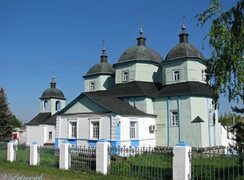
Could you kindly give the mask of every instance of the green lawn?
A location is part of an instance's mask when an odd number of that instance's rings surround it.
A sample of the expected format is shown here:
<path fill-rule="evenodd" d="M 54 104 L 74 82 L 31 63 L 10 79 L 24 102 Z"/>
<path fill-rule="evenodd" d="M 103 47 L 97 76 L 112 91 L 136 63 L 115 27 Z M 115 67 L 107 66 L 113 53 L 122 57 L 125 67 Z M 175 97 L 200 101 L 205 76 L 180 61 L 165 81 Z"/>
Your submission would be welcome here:
<path fill-rule="evenodd" d="M 41 157 L 40 164 L 39 166 L 29 166 L 28 163 L 29 156 L 29 152 L 28 148 L 22 147 L 20 148 L 19 148 L 16 154 L 16 161 L 11 163 L 6 161 L 6 149 L 4 148 L 0 148 L 0 174 L 5 174 L 5 173 L 22 175 L 27 176 L 35 177 L 38 176 L 38 177 L 42 175 L 45 180 L 62 180 L 77 179 L 88 180 L 92 179 L 111 180 L 117 179 L 119 180 L 121 179 L 128 180 L 133 178 L 119 176 L 121 177 L 111 175 L 105 176 L 104 175 L 93 172 L 88 172 L 72 170 L 62 170 L 58 169 L 58 156 L 54 154 L 52 150 L 40 150 Z"/>

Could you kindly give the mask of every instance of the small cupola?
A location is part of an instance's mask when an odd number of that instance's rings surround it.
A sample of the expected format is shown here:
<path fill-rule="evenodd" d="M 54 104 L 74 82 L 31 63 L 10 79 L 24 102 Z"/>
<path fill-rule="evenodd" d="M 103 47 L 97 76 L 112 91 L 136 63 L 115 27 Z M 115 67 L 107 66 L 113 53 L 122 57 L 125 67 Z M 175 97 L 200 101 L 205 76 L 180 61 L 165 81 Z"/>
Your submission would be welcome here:
<path fill-rule="evenodd" d="M 204 60 L 204 57 L 200 51 L 188 42 L 188 38 L 189 34 L 187 33 L 185 23 L 183 23 L 181 28 L 181 32 L 179 35 L 179 44 L 175 46 L 175 47 L 171 49 L 167 55 L 165 60 L 167 61 L 170 60 L 175 60 L 185 58 L 197 59 L 201 59 Z"/>
<path fill-rule="evenodd" d="M 39 98 L 42 99 L 48 99 L 52 98 L 61 99 L 65 100 L 67 98 L 65 98 L 63 93 L 60 89 L 56 88 L 56 82 L 54 77 L 52 77 L 52 79 L 50 83 L 50 88 L 47 89 L 43 92 L 41 97 Z"/>
<path fill-rule="evenodd" d="M 139 35 L 137 39 L 137 45 L 129 48 L 125 51 L 124 52 L 120 57 L 117 64 L 130 62 L 135 61 L 141 61 L 149 63 L 153 63 L 159 65 L 162 61 L 163 59 L 159 53 L 152 49 L 146 46 L 146 39 L 144 35 L 143 29 L 141 28 L 139 32 Z"/>
<path fill-rule="evenodd" d="M 93 65 L 83 77 L 84 79 L 84 91 L 87 92 L 94 91 L 107 90 L 112 87 L 114 83 L 114 79 L 115 71 L 112 65 L 108 63 L 108 57 L 106 53 L 106 50 L 103 45 L 102 52 L 102 53 L 100 57 L 100 63 Z"/>

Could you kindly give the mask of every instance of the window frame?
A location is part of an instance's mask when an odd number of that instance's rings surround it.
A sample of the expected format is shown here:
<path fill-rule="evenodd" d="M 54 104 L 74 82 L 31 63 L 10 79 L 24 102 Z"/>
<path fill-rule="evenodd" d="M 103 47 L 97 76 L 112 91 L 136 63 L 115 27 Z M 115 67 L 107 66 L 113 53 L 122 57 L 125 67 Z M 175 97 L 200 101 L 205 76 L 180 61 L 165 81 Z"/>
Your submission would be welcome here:
<path fill-rule="evenodd" d="M 206 69 L 201 69 L 201 73 L 202 81 L 204 81 L 205 83 L 206 79 L 206 71 L 205 73 Z"/>
<path fill-rule="evenodd" d="M 176 69 L 172 71 L 172 79 L 174 82 L 180 81 L 181 80 L 181 72 L 180 69 Z M 176 76 L 176 72 L 179 72 L 177 73 L 178 75 Z M 177 78 L 176 77 L 177 77 Z"/>
<path fill-rule="evenodd" d="M 170 123 L 171 127 L 179 127 L 179 114 L 178 110 L 171 110 L 170 113 Z"/>
<path fill-rule="evenodd" d="M 73 121 L 69 121 L 69 137 L 72 138 L 77 138 L 77 121 L 71 120 Z M 74 129 L 73 128 L 74 126 L 71 125 L 74 124 L 75 123 L 75 128 L 76 126 L 75 130 L 75 134 L 73 131 Z M 75 135 L 75 136 L 72 135 L 76 134 Z"/>
<path fill-rule="evenodd" d="M 130 139 L 137 139 L 138 138 L 137 133 L 138 129 L 137 125 L 138 127 L 137 123 L 139 122 L 135 121 L 130 121 L 130 127 L 129 132 L 130 134 L 129 135 Z M 132 126 L 133 123 L 134 126 Z"/>
<path fill-rule="evenodd" d="M 122 71 L 122 82 L 128 82 L 129 80 L 129 70 L 126 70 Z M 126 74 L 126 75 L 125 76 L 125 74 Z"/>
<path fill-rule="evenodd" d="M 49 141 L 53 139 L 52 132 L 53 131 L 49 131 L 48 136 Z"/>
<path fill-rule="evenodd" d="M 44 104 L 43 105 L 44 111 L 48 111 L 48 108 L 49 104 L 48 100 L 44 100 Z"/>
<path fill-rule="evenodd" d="M 61 109 L 61 101 L 56 101 L 55 104 L 55 109 L 56 111 L 60 111 Z"/>
<path fill-rule="evenodd" d="M 90 81 L 89 84 L 89 90 L 91 91 L 95 91 L 96 89 L 96 82 L 94 81 Z"/>
<path fill-rule="evenodd" d="M 90 123 L 88 124 L 90 124 L 90 128 L 89 128 L 90 130 L 90 134 L 89 132 L 90 136 L 90 139 L 98 140 L 101 136 L 101 128 L 100 130 L 101 126 L 100 123 L 100 119 L 89 119 Z M 98 130 L 94 130 L 94 124 L 98 124 L 97 129 Z M 93 132 L 96 131 L 96 133 Z"/>

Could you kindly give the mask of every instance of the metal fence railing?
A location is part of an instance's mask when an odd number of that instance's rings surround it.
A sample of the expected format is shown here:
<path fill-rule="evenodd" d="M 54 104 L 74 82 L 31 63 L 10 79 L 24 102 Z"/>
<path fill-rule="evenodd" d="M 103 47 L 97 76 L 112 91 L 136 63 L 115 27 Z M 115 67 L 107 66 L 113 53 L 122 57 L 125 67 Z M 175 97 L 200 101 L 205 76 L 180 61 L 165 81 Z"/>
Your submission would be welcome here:
<path fill-rule="evenodd" d="M 163 147 L 149 148 L 151 147 L 145 148 L 146 147 L 141 148 L 125 147 L 109 147 L 108 150 L 110 160 L 109 173 L 114 175 L 129 176 L 135 177 L 141 179 L 172 179 L 172 167 L 173 149 L 171 148 Z"/>
<path fill-rule="evenodd" d="M 30 146 L 25 145 L 27 144 L 17 144 L 19 145 L 14 145 L 15 150 L 16 152 L 15 157 L 16 155 L 15 159 L 16 163 L 18 163 L 28 165 L 29 163 L 30 147 Z"/>
<path fill-rule="evenodd" d="M 191 169 L 191 179 L 198 180 L 198 179 L 211 180 L 217 179 L 226 180 L 235 179 L 239 180 L 244 179 L 244 154 L 242 153 L 237 153 L 237 152 L 230 149 L 226 149 L 225 147 L 215 147 L 213 148 L 193 148 L 191 152 L 190 151 Z"/>
<path fill-rule="evenodd" d="M 54 145 L 42 145 L 44 146 L 39 146 L 38 149 L 40 161 L 39 160 L 40 166 L 43 166 L 55 168 L 59 168 L 59 153 L 57 149 L 56 150 Z"/>
<path fill-rule="evenodd" d="M 0 162 L 8 161 L 7 160 L 7 142 L 0 142 Z"/>
<path fill-rule="evenodd" d="M 71 146 L 73 147 L 69 147 L 69 167 L 70 169 L 86 171 L 95 171 L 96 169 L 96 149 L 95 147 L 77 146 Z"/>

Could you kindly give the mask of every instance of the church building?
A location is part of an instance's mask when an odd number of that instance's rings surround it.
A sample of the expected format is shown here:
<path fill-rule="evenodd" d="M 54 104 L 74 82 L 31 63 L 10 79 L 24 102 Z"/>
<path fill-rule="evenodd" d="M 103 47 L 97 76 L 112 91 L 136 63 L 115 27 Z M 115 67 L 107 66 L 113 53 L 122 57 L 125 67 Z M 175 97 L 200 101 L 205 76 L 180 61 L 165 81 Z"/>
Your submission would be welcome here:
<path fill-rule="evenodd" d="M 91 67 L 84 76 L 84 91 L 68 105 L 56 114 L 56 134 L 55 143 L 57 147 L 62 141 L 66 140 L 75 145 L 87 145 L 94 146 L 98 140 L 105 139 L 111 142 L 111 146 L 131 146 L 135 147 L 150 146 L 173 146 L 182 140 L 194 147 L 205 147 L 221 145 L 221 128 L 213 102 L 212 97 L 212 90 L 210 86 L 205 83 L 205 78 L 206 60 L 200 51 L 188 42 L 188 34 L 183 24 L 182 31 L 179 35 L 179 43 L 169 51 L 165 59 L 157 52 L 146 45 L 146 39 L 142 30 L 139 33 L 136 46 L 131 47 L 124 51 L 116 63 L 112 65 L 108 63 L 108 57 L 104 47 L 101 54 L 100 62 Z M 54 103 L 58 100 L 63 104 L 65 99 L 62 93 L 58 98 L 50 95 L 41 97 L 42 106 L 43 108 L 40 114 L 45 113 L 45 102 Z"/>
<path fill-rule="evenodd" d="M 54 144 L 55 137 L 56 121 L 56 113 L 65 107 L 65 98 L 63 93 L 60 89 L 56 88 L 56 83 L 54 77 L 53 77 L 51 82 L 50 84 L 50 88 L 46 89 L 42 94 L 40 98 L 40 112 L 30 121 L 26 124 L 27 144 L 32 144 L 30 143 L 36 142 L 41 145 L 48 144 Z"/>

